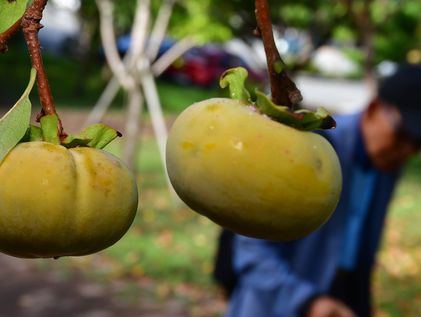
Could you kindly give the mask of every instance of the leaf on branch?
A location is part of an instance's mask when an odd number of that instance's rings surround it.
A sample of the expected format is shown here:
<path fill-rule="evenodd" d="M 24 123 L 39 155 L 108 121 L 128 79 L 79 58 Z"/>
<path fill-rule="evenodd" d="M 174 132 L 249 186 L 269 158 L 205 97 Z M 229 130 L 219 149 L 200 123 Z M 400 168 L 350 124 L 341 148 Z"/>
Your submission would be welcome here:
<path fill-rule="evenodd" d="M 20 99 L 16 103 L 0 120 L 0 161 L 2 161 L 9 151 L 19 142 L 26 132 L 30 121 L 31 111 L 31 103 L 29 99 L 29 95 L 34 84 L 36 76 L 36 70 L 31 68 L 30 79 L 28 85 Z"/>
<path fill-rule="evenodd" d="M 16 0 L 12 1 L 4 0 L 0 0 L 0 34 L 6 31 L 18 21 L 23 15 L 26 9 L 29 0 Z"/>

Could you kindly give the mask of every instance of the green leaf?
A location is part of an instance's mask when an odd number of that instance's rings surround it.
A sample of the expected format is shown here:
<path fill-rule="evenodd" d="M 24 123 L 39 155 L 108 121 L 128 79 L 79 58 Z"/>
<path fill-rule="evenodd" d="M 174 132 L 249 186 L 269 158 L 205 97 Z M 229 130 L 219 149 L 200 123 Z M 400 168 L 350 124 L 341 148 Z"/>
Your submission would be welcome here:
<path fill-rule="evenodd" d="M 99 124 L 94 124 L 82 130 L 80 134 L 76 135 L 70 135 L 66 137 L 62 144 L 69 148 L 79 146 L 85 146 L 102 149 L 103 148 L 117 137 L 121 136 L 121 133 L 110 127 L 106 125 L 98 123 Z"/>
<path fill-rule="evenodd" d="M 18 21 L 23 15 L 25 11 L 27 6 L 28 0 L 0 0 L 0 34 L 6 31 Z"/>
<path fill-rule="evenodd" d="M 30 121 L 31 111 L 31 103 L 29 99 L 29 95 L 34 84 L 36 76 L 36 70 L 31 68 L 30 79 L 28 85 L 20 99 L 16 103 L 0 120 L 0 161 L 2 161 L 7 154 L 20 140 L 24 136 Z"/>
<path fill-rule="evenodd" d="M 279 106 L 275 104 L 263 93 L 259 91 L 256 91 L 257 100 L 256 103 L 257 108 L 263 113 L 267 115 L 276 121 L 301 130 L 309 131 L 321 129 L 330 129 L 336 126 L 335 120 L 331 117 L 329 112 L 323 108 L 320 108 L 315 112 L 308 110 L 291 111 L 287 106 Z"/>
<path fill-rule="evenodd" d="M 228 69 L 221 75 L 220 82 L 220 87 L 223 88 L 229 87 L 230 95 L 231 98 L 249 103 L 251 102 L 250 92 L 245 88 L 245 82 L 248 76 L 248 73 L 246 69 L 241 67 L 236 68 Z"/>
<path fill-rule="evenodd" d="M 60 144 L 59 132 L 58 128 L 59 124 L 59 120 L 57 115 L 55 114 L 51 114 L 53 115 L 45 115 L 40 118 L 40 122 L 42 134 L 42 137 L 44 141 L 55 144 Z"/>

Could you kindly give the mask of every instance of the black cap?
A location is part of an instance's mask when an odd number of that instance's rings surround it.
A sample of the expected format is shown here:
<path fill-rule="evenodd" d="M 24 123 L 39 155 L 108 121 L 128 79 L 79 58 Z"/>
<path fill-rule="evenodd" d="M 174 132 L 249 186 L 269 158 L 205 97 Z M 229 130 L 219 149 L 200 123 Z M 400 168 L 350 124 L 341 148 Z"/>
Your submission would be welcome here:
<path fill-rule="evenodd" d="M 421 141 L 421 65 L 409 64 L 399 66 L 395 73 L 381 82 L 379 88 L 379 98 L 384 101 L 397 107 L 401 114 L 402 118 L 402 126 L 408 136 L 416 140 Z"/>

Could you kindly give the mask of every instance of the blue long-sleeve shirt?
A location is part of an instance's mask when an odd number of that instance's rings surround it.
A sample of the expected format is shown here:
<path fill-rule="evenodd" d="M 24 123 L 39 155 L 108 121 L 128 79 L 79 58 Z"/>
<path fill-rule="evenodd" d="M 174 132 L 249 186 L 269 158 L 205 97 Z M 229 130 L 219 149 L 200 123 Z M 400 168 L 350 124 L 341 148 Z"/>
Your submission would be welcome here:
<path fill-rule="evenodd" d="M 371 166 L 366 156 L 363 143 L 359 133 L 360 115 L 340 116 L 336 118 L 338 128 L 325 133 L 326 138 L 333 144 L 341 163 L 343 179 L 343 187 L 339 204 L 328 222 L 316 231 L 303 239 L 289 242 L 277 242 L 248 238 L 237 234 L 234 238 L 234 266 L 239 282 L 232 296 L 225 317 L 297 317 L 303 304 L 316 295 L 325 293 L 329 290 L 336 272 L 340 269 L 353 270 L 357 268 L 371 269 L 378 246 L 387 207 L 390 200 L 397 177 L 397 172 L 386 173 L 380 172 Z"/>

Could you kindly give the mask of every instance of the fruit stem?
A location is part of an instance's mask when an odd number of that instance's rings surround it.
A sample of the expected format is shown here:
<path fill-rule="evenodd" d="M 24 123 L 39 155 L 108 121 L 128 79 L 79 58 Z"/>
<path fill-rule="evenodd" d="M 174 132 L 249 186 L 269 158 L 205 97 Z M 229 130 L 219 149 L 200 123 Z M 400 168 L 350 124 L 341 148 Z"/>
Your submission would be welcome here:
<path fill-rule="evenodd" d="M 294 83 L 290 78 L 285 70 L 286 66 L 280 55 L 275 43 L 272 28 L 272 24 L 270 16 L 269 6 L 267 0 L 255 0 L 255 10 L 257 26 L 257 32 L 262 38 L 266 56 L 271 89 L 271 99 L 276 104 L 286 106 L 293 110 L 295 105 L 302 101 L 302 97 L 301 93 Z"/>
<path fill-rule="evenodd" d="M 37 84 L 40 102 L 42 107 L 42 112 L 38 115 L 38 119 L 45 115 L 57 115 L 58 118 L 50 87 L 45 70 L 42 57 L 38 34 L 39 30 L 43 27 L 40 21 L 42 18 L 43 12 L 48 0 L 33 0 L 33 1 L 29 8 L 27 9 L 22 18 L 21 25 L 27 45 L 33 67 L 37 70 Z M 58 134 L 60 138 L 65 137 L 60 118 L 58 121 Z"/>

